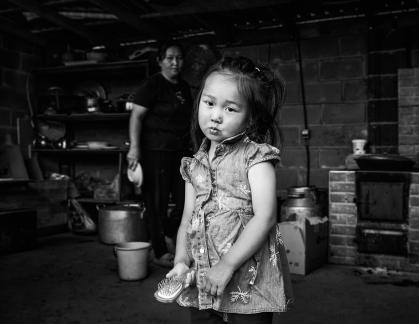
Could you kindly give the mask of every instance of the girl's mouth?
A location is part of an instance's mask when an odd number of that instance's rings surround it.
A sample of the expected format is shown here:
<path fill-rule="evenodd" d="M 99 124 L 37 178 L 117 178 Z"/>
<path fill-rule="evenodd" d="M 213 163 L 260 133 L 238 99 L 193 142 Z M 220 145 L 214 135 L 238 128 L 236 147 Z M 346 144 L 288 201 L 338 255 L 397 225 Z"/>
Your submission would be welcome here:
<path fill-rule="evenodd" d="M 215 135 L 219 134 L 220 130 L 218 128 L 210 127 L 209 130 L 210 134 Z"/>

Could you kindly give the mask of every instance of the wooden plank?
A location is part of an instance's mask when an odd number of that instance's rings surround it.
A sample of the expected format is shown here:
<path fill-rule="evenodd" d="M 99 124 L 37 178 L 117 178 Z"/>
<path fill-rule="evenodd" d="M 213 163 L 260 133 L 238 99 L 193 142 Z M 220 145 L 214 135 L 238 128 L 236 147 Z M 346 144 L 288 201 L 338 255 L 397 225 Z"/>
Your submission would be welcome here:
<path fill-rule="evenodd" d="M 0 30 L 8 34 L 10 34 L 23 39 L 30 42 L 40 46 L 45 46 L 47 42 L 46 40 L 38 36 L 31 34 L 30 31 L 25 30 L 19 27 L 9 20 L 8 19 L 0 18 Z"/>
<path fill-rule="evenodd" d="M 105 10 L 112 13 L 118 17 L 120 21 L 125 23 L 136 29 L 142 33 L 145 33 L 149 35 L 154 38 L 158 38 L 162 39 L 167 37 L 167 33 L 163 33 L 161 30 L 157 30 L 146 23 L 140 18 L 140 15 L 137 15 L 131 11 L 117 3 L 106 0 L 89 0 L 90 2 L 95 4 Z"/>
<path fill-rule="evenodd" d="M 55 24 L 80 36 L 88 40 L 93 44 L 101 44 L 104 42 L 104 38 L 94 33 L 93 33 L 83 26 L 77 23 L 75 23 L 71 20 L 63 16 L 58 14 L 50 9 L 42 6 L 36 1 L 32 0 L 8 0 L 18 6 L 27 10 L 31 11 Z"/>

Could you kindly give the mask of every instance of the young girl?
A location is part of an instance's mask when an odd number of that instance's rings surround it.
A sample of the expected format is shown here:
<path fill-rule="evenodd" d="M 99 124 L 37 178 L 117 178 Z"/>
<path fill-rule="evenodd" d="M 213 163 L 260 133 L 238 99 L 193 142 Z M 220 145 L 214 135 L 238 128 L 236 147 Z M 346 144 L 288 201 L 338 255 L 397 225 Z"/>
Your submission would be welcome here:
<path fill-rule="evenodd" d="M 256 66 L 245 57 L 223 59 L 208 71 L 198 95 L 192 123 L 192 134 L 195 146 L 201 145 L 193 158 L 183 158 L 180 172 L 186 183 L 184 212 L 178 233 L 174 268 L 168 273 L 167 277 L 186 275 L 187 287 L 177 300 L 180 305 L 191 308 L 191 323 L 223 323 L 227 316 L 229 323 L 271 323 L 273 312 L 285 312 L 291 299 L 291 288 L 287 261 L 282 239 L 277 227 L 276 184 L 275 163 L 279 161 L 279 149 L 263 142 L 273 143 L 275 138 L 275 118 L 284 93 L 284 86 L 275 74 L 267 68 Z"/>

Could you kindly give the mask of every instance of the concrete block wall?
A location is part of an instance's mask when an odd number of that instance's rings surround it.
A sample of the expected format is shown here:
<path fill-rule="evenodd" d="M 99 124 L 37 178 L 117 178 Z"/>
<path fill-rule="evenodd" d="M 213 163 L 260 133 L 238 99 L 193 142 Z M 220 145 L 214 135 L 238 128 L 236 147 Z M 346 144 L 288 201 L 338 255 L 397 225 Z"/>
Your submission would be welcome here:
<path fill-rule="evenodd" d="M 396 24 L 388 19 L 387 18 L 370 25 L 368 32 L 368 115 L 369 128 L 368 131 L 369 137 L 370 151 L 374 153 L 398 153 L 398 94 L 397 79 L 398 75 L 397 70 L 400 68 L 406 68 L 410 64 L 409 59 L 409 48 L 412 42 L 409 38 L 411 34 L 407 28 Z"/>
<path fill-rule="evenodd" d="M 345 157 L 351 153 L 351 138 L 366 138 L 368 129 L 366 116 L 367 102 L 367 27 L 361 23 L 349 28 L 342 28 L 342 22 L 329 25 L 326 29 L 319 25 L 312 25 L 302 28 L 301 49 L 308 123 L 311 132 L 310 147 L 310 184 L 323 188 L 328 188 L 328 172 L 332 169 L 345 169 Z M 280 179 L 278 188 L 280 193 L 290 186 L 304 186 L 306 182 L 306 156 L 304 142 L 301 133 L 304 127 L 302 96 L 297 51 L 297 45 L 295 40 L 268 44 L 225 48 L 224 54 L 248 56 L 258 62 L 269 64 L 285 79 L 287 88 L 286 102 L 280 113 L 279 120 L 284 142 L 282 148 L 282 168 L 278 168 L 277 172 Z"/>
<path fill-rule="evenodd" d="M 41 53 L 39 48 L 34 45 L 18 39 L 14 37 L 0 34 L 0 146 L 4 141 L 5 134 L 10 134 L 15 144 L 17 140 L 16 125 L 16 119 L 29 115 L 26 86 L 27 80 L 30 75 L 30 71 L 41 64 Z"/>

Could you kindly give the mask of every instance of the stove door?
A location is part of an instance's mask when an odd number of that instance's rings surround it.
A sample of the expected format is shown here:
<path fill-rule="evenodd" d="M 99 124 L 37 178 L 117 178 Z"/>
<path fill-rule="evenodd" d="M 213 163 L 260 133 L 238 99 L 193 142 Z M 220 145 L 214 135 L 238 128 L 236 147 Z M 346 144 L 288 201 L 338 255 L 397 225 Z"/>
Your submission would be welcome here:
<path fill-rule="evenodd" d="M 394 177 L 377 176 L 377 174 L 367 176 L 365 173 L 362 177 L 358 177 L 357 182 L 357 195 L 356 202 L 358 210 L 358 221 L 365 221 L 399 223 L 406 222 L 407 218 L 409 189 L 409 181 L 403 177 Z"/>

